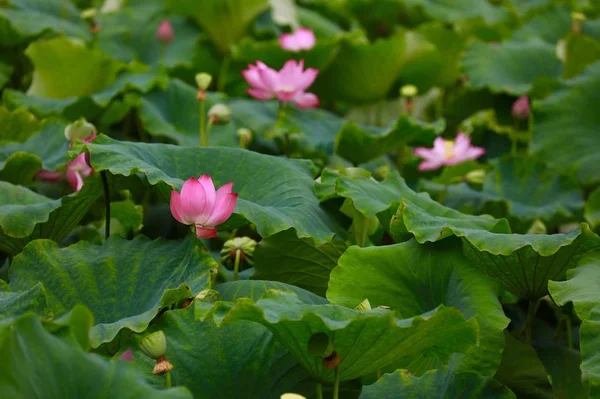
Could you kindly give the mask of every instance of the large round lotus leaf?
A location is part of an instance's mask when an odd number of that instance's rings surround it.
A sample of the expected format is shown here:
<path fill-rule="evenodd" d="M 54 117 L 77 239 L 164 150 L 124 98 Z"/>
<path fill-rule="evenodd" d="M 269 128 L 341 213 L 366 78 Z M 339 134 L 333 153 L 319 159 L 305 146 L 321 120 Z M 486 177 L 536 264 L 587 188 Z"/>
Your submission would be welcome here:
<path fill-rule="evenodd" d="M 434 123 L 428 123 L 419 121 L 402 114 L 391 128 L 384 132 L 379 134 L 373 134 L 353 122 L 349 122 L 343 125 L 336 138 L 335 147 L 335 152 L 355 165 L 368 162 L 385 154 L 393 152 L 409 142 L 418 138 L 421 139 L 428 136 L 432 142 L 436 135 L 441 133 L 445 128 L 445 124 L 442 119 Z"/>
<path fill-rule="evenodd" d="M 418 242 L 437 241 L 453 234 L 463 238 L 463 250 L 469 259 L 485 273 L 501 282 L 505 289 L 520 297 L 537 299 L 547 294 L 547 284 L 550 279 L 564 279 L 565 271 L 575 266 L 582 256 L 600 247 L 600 237 L 593 233 L 585 222 L 568 234 L 540 235 L 536 234 L 512 234 L 508 231 L 496 228 L 502 225 L 499 220 L 495 228 L 489 229 L 465 219 L 448 218 L 441 214 L 429 211 L 404 199 L 390 227 L 393 237 L 405 237 L 407 232 L 413 233 Z"/>
<path fill-rule="evenodd" d="M 297 230 L 299 236 L 306 237 L 311 236 L 320 242 L 332 237 L 336 228 L 332 220 L 320 207 L 313 191 L 314 181 L 312 175 L 310 162 L 273 157 L 241 149 L 220 147 L 203 148 L 116 141 L 105 136 L 100 136 L 91 143 L 81 146 L 91 153 L 91 163 L 95 170 L 109 170 L 112 174 L 129 176 L 138 173 L 145 175 L 151 185 L 156 185 L 167 199 L 172 189 L 180 189 L 184 181 L 191 177 L 209 173 L 217 187 L 233 181 L 233 191 L 239 194 L 234 213 L 255 224 L 258 232 L 265 237 L 293 227 Z"/>
<path fill-rule="evenodd" d="M 53 171 L 67 162 L 67 152 L 69 142 L 65 139 L 64 132 L 67 123 L 60 121 L 48 121 L 39 133 L 32 136 L 25 143 L 11 143 L 0 147 L 0 180 L 7 181 L 16 184 L 26 185 L 32 182 L 37 172 L 42 168 Z"/>
<path fill-rule="evenodd" d="M 191 390 L 195 398 L 204 399 L 223 398 L 246 398 L 251 399 L 278 398 L 282 393 L 291 392 L 297 384 L 309 378 L 308 374 L 270 331 L 258 323 L 240 320 L 217 327 L 212 321 L 196 321 L 194 315 L 196 303 L 184 309 L 166 312 L 147 333 L 162 329 L 166 337 L 167 345 L 167 357 L 174 367 L 171 373 L 174 386 L 184 386 Z M 137 370 L 142 370 L 148 380 L 159 386 L 164 384 L 164 376 L 157 376 L 152 373 L 154 361 L 143 354 L 136 343 L 132 342 L 133 355 Z"/>
<path fill-rule="evenodd" d="M 572 26 L 571 12 L 567 6 L 556 6 L 549 7 L 542 11 L 537 13 L 514 32 L 512 38 L 518 40 L 527 40 L 533 38 L 538 38 L 554 45 L 568 33 Z M 532 0 L 527 0 L 523 3 L 530 3 Z"/>
<path fill-rule="evenodd" d="M 4 144 L 14 142 L 23 142 L 36 133 L 40 131 L 41 127 L 41 123 L 34 115 L 23 109 L 8 110 L 2 106 L 0 106 L 0 144 Z"/>
<path fill-rule="evenodd" d="M 41 238 L 47 238 L 60 243 L 79 222 L 102 193 L 102 187 L 98 177 L 91 177 L 86 179 L 82 190 L 58 199 L 51 199 L 23 187 L 0 181 L 0 228 L 0 249 L 12 255 L 18 254 L 30 241 Z"/>
<path fill-rule="evenodd" d="M 49 306 L 56 315 L 62 315 L 78 304 L 84 304 L 93 312 L 96 324 L 90 332 L 90 340 L 93 347 L 113 340 L 122 329 L 127 328 L 135 332 L 142 332 L 160 311 L 183 299 L 190 297 L 209 286 L 209 269 L 215 267 L 215 261 L 203 250 L 197 247 L 193 239 L 182 241 L 150 240 L 142 236 L 129 241 L 114 236 L 101 246 L 83 242 L 61 249 L 52 241 L 38 240 L 31 243 L 15 258 L 10 270 L 11 287 L 15 290 L 24 290 L 41 281 L 46 290 Z"/>
<path fill-rule="evenodd" d="M 528 41 L 518 41 L 514 40 L 500 43 L 486 43 L 475 41 L 468 45 L 462 60 L 462 69 L 467 76 L 469 86 L 475 89 L 487 88 L 494 92 L 521 95 L 525 94 L 531 89 L 536 78 L 543 77 L 558 79 L 562 73 L 562 65 L 555 54 L 555 46 L 538 39 L 532 39 Z"/>
<path fill-rule="evenodd" d="M 372 43 L 355 37 L 341 39 L 339 54 L 327 69 L 318 76 L 314 89 L 322 98 L 355 103 L 367 103 L 382 99 L 391 88 L 407 58 L 409 51 L 406 44 L 407 38 L 407 31 L 401 31 L 387 39 L 379 39 Z"/>
<path fill-rule="evenodd" d="M 0 279 L 0 325 L 4 324 L 11 321 L 15 318 L 29 312 L 32 312 L 42 317 L 52 317 L 52 312 L 48 306 L 44 287 L 39 282 L 29 289 L 19 292 L 13 292 L 8 284 Z"/>
<path fill-rule="evenodd" d="M 294 293 L 303 303 L 314 304 L 328 304 L 328 300 L 311 292 L 290 284 L 283 283 L 275 281 L 261 280 L 244 280 L 242 281 L 232 281 L 217 285 L 214 289 L 221 294 L 221 300 L 226 301 L 233 301 L 239 298 L 249 298 L 255 301 L 260 299 L 267 291 L 273 289 L 281 291 L 288 291 Z"/>
<path fill-rule="evenodd" d="M 374 384 L 364 387 L 360 399 L 425 398 L 437 398 L 486 399 L 512 399 L 517 397 L 510 390 L 496 381 L 492 378 L 483 376 L 474 372 L 464 372 L 458 373 L 447 367 L 442 367 L 436 370 L 432 370 L 419 377 L 414 376 L 406 370 L 399 370 L 383 376 Z"/>
<path fill-rule="evenodd" d="M 581 212 L 584 205 L 583 194 L 576 181 L 553 170 L 548 168 L 546 164 L 529 157 L 511 157 L 505 156 L 493 162 L 494 168 L 486 175 L 483 185 L 483 194 L 491 200 L 506 202 L 508 215 L 523 221 L 528 221 L 540 219 L 548 223 L 553 223 L 574 220 Z"/>
<path fill-rule="evenodd" d="M 594 229 L 600 225 L 600 188 L 596 188 L 590 195 L 585 205 L 584 215 L 586 219 Z"/>
<path fill-rule="evenodd" d="M 318 245 L 311 239 L 305 238 L 298 238 L 294 230 L 287 230 L 264 239 L 259 242 L 254 253 L 255 271 L 253 279 L 271 280 L 295 285 L 320 295 L 325 296 L 331 270 L 337 265 L 337 261 L 347 248 L 347 244 L 342 239 Z M 270 287 L 279 289 L 279 287 Z"/>
<path fill-rule="evenodd" d="M 500 22 L 506 19 L 508 15 L 508 10 L 502 6 L 494 5 L 488 2 L 483 2 L 476 0 L 407 0 L 405 5 L 412 6 L 420 6 L 425 12 L 428 15 L 435 19 L 450 23 L 479 18 L 483 18 L 486 22 L 491 24 Z"/>
<path fill-rule="evenodd" d="M 27 90 L 28 95 L 62 99 L 74 96 L 87 95 L 100 91 L 108 87 L 116 78 L 117 72 L 121 65 L 109 56 L 97 49 L 88 49 L 83 43 L 63 37 L 34 42 L 26 49 L 25 53 L 31 60 L 34 65 L 34 72 L 31 87 Z M 71 67 L 77 65 L 76 70 Z M 65 70 L 70 71 L 66 75 Z"/>
<path fill-rule="evenodd" d="M 46 398 L 50 399 L 104 397 L 164 399 L 173 398 L 182 399 L 193 398 L 185 387 L 166 390 L 158 390 L 146 382 L 130 365 L 123 361 L 108 361 L 95 354 L 86 353 L 79 347 L 47 332 L 38 318 L 32 315 L 28 315 L 14 322 L 12 326 L 0 332 L 0 354 L 3 360 L 0 366 L 0 384 L 3 396 L 9 398 Z M 87 330 L 72 332 L 72 334 L 86 334 Z"/>
<path fill-rule="evenodd" d="M 567 272 L 567 280 L 563 282 L 549 282 L 549 290 L 554 300 L 561 306 L 572 301 L 579 318 L 583 320 L 579 332 L 581 354 L 582 358 L 581 369 L 589 380 L 589 398 L 595 397 L 600 394 L 600 292 L 598 288 L 600 281 L 600 253 L 596 252 L 587 256 L 581 260 L 576 268 Z"/>
<path fill-rule="evenodd" d="M 239 320 L 253 321 L 266 326 L 316 379 L 329 382 L 333 381 L 335 371 L 325 367 L 323 358 L 313 356 L 308 349 L 309 340 L 316 334 L 327 334 L 333 343 L 333 347 L 340 359 L 339 372 L 342 381 L 351 380 L 371 373 L 391 363 L 402 363 L 402 359 L 413 358 L 417 355 L 434 356 L 443 361 L 448 361 L 453 352 L 463 352 L 476 341 L 477 323 L 475 319 L 466 320 L 459 310 L 442 306 L 425 314 L 408 319 L 400 319 L 396 312 L 380 308 L 363 312 L 336 305 L 313 305 L 304 303 L 293 293 L 270 290 L 257 303 L 244 297 L 234 302 L 217 302 L 212 308 L 200 310 L 198 317 L 202 320 L 214 320 L 220 327 Z"/>
<path fill-rule="evenodd" d="M 0 9 L 0 23 L 8 23 L 11 29 L 0 35 L 0 45 L 12 45 L 26 41 L 45 32 L 51 32 L 86 40 L 90 38 L 89 26 L 80 16 L 80 12 L 73 3 L 60 0 L 12 0 Z"/>
<path fill-rule="evenodd" d="M 420 245 L 414 239 L 405 243 L 387 246 L 366 248 L 352 247 L 338 260 L 339 265 L 332 271 L 327 296 L 332 303 L 355 307 L 367 298 L 372 307 L 384 305 L 398 312 L 404 317 L 411 317 L 424 313 L 441 305 L 457 307 L 466 318 L 476 317 L 479 327 L 479 343 L 468 350 L 465 355 L 456 355 L 458 361 L 455 365 L 457 371 L 475 371 L 483 375 L 492 376 L 500 363 L 504 342 L 503 332 L 509 321 L 505 316 L 495 293 L 496 288 L 492 281 L 471 265 L 454 242 L 449 242 L 445 245 L 432 244 Z M 436 368 L 435 359 L 429 359 L 426 369 Z M 414 372 L 420 371 L 414 369 L 412 364 L 409 369 Z"/>
<path fill-rule="evenodd" d="M 600 182 L 600 175 L 597 170 L 600 162 L 600 134 L 597 127 L 600 123 L 600 115 L 596 110 L 595 106 L 600 100 L 600 62 L 596 62 L 590 66 L 580 75 L 564 83 L 563 87 L 542 101 L 534 102 L 534 117 L 532 151 L 543 159 L 560 170 L 574 173 L 581 183 L 588 184 Z"/>
<path fill-rule="evenodd" d="M 213 42 L 221 53 L 229 53 L 232 45 L 239 41 L 246 33 L 249 25 L 259 14 L 268 9 L 269 5 L 269 0 L 230 0 L 226 1 L 218 0 L 204 0 L 200 1 L 192 0 L 169 0 L 166 5 L 171 12 L 191 18 L 207 32 L 211 37 Z"/>

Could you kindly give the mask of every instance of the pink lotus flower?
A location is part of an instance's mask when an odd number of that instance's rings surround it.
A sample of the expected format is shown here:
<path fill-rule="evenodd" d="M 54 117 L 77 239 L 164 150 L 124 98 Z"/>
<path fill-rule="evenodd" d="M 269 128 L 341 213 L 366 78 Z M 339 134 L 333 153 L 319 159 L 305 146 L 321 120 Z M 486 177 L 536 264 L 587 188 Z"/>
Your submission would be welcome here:
<path fill-rule="evenodd" d="M 200 238 L 211 238 L 217 236 L 216 226 L 225 222 L 231 215 L 236 205 L 238 193 L 232 193 L 233 183 L 227 183 L 215 191 L 215 187 L 211 178 L 209 175 L 203 175 L 198 178 L 191 177 L 184 183 L 180 194 L 176 191 L 171 192 L 170 208 L 173 216 L 176 220 L 183 224 L 190 225 L 195 225 L 196 235 Z"/>
<path fill-rule="evenodd" d="M 525 95 L 516 100 L 513 104 L 512 109 L 512 115 L 514 118 L 525 119 L 529 117 L 530 109 L 530 105 L 528 97 Z"/>
<path fill-rule="evenodd" d="M 279 40 L 280 46 L 284 49 L 290 51 L 297 52 L 303 50 L 309 50 L 313 48 L 316 42 L 316 38 L 313 31 L 306 28 L 300 27 L 293 33 L 285 33 L 279 36 Z"/>
<path fill-rule="evenodd" d="M 130 348 L 121 354 L 119 358 L 122 360 L 129 361 L 134 361 L 132 349 Z"/>
<path fill-rule="evenodd" d="M 312 68 L 308 68 L 304 71 L 304 64 L 303 60 L 297 62 L 294 60 L 289 60 L 279 72 L 258 61 L 256 65 L 249 65 L 248 69 L 242 71 L 242 74 L 251 87 L 247 92 L 252 96 L 260 100 L 269 100 L 275 97 L 280 101 L 285 102 L 292 102 L 300 108 L 306 109 L 318 107 L 319 103 L 318 97 L 314 94 L 305 92 L 306 89 L 311 86 L 318 74 L 318 70 Z"/>
<path fill-rule="evenodd" d="M 485 153 L 485 149 L 480 147 L 472 146 L 470 138 L 459 131 L 455 141 L 445 140 L 440 137 L 435 139 L 433 148 L 429 148 L 419 147 L 414 149 L 414 154 L 424 159 L 417 169 L 421 170 L 434 170 L 446 165 L 454 165 L 472 159 L 476 159 Z"/>
<path fill-rule="evenodd" d="M 156 39 L 164 45 L 168 45 L 173 41 L 174 37 L 174 33 L 173 28 L 171 24 L 167 19 L 163 19 L 156 31 Z"/>

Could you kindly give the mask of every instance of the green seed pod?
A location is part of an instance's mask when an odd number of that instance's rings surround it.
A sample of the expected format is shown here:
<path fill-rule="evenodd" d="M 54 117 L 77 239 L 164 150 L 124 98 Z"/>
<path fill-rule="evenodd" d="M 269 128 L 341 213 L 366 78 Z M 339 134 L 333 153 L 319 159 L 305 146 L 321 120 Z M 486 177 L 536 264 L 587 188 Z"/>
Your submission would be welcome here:
<path fill-rule="evenodd" d="M 80 118 L 80 119 L 70 124 L 65 128 L 64 133 L 66 139 L 72 142 L 78 139 L 84 139 L 89 137 L 96 129 L 94 125 L 90 123 L 84 118 Z"/>
<path fill-rule="evenodd" d="M 415 97 L 418 93 L 418 89 L 415 85 L 409 84 L 401 87 L 400 92 L 401 96 L 409 98 Z"/>
<path fill-rule="evenodd" d="M 368 311 L 372 309 L 371 305 L 368 299 L 365 299 L 358 305 L 354 308 L 356 310 L 364 312 L 364 311 Z"/>
<path fill-rule="evenodd" d="M 201 302 L 214 303 L 220 300 L 221 299 L 221 295 L 218 291 L 211 289 L 206 289 L 197 294 L 195 298 Z"/>
<path fill-rule="evenodd" d="M 206 73 L 199 73 L 195 75 L 195 80 L 199 89 L 202 90 L 207 90 L 210 85 L 212 81 L 212 77 L 210 74 Z"/>
<path fill-rule="evenodd" d="M 232 111 L 230 107 L 224 104 L 219 103 L 212 106 L 208 112 L 208 119 L 212 121 L 216 124 L 227 124 L 231 120 L 232 116 Z"/>
<path fill-rule="evenodd" d="M 161 331 L 157 331 L 147 336 L 141 341 L 139 345 L 141 350 L 148 356 L 153 359 L 157 359 L 166 354 L 166 339 L 165 334 Z"/>
<path fill-rule="evenodd" d="M 221 251 L 221 262 L 226 265 L 234 262 L 236 253 L 237 250 L 241 250 L 241 255 L 240 259 L 244 261 L 246 265 L 253 265 L 253 254 L 257 244 L 255 241 L 248 237 L 236 237 L 236 238 L 226 241 Z"/>

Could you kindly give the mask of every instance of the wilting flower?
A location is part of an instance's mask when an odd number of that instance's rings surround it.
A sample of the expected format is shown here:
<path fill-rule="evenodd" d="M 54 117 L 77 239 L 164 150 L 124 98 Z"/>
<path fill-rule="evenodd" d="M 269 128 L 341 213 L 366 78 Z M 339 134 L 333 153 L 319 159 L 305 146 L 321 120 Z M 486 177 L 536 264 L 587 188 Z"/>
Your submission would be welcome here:
<path fill-rule="evenodd" d="M 238 193 L 232 193 L 233 183 L 227 183 L 216 190 L 210 175 L 203 175 L 198 178 L 191 177 L 184 183 L 180 193 L 176 191 L 171 192 L 170 208 L 173 216 L 176 220 L 183 224 L 195 226 L 196 235 L 200 238 L 211 238 L 217 236 L 216 226 L 225 222 L 232 214 L 236 204 Z"/>
<path fill-rule="evenodd" d="M 295 32 L 291 33 L 285 33 L 280 36 L 279 39 L 280 46 L 285 50 L 297 52 L 303 50 L 309 50 L 313 48 L 316 42 L 316 38 L 313 31 L 307 28 L 299 27 Z"/>
<path fill-rule="evenodd" d="M 156 31 L 156 39 L 164 45 L 168 45 L 173 41 L 174 37 L 174 33 L 173 28 L 171 24 L 167 19 L 163 19 Z"/>
<path fill-rule="evenodd" d="M 433 148 L 429 148 L 419 147 L 414 149 L 414 153 L 425 160 L 418 167 L 419 170 L 433 170 L 445 165 L 454 165 L 472 159 L 476 159 L 485 153 L 485 149 L 480 147 L 472 146 L 470 138 L 462 133 L 458 133 L 455 141 L 445 140 L 440 137 L 435 139 Z"/>
<path fill-rule="evenodd" d="M 525 95 L 516 100 L 513 104 L 512 109 L 512 115 L 514 118 L 525 119 L 529 117 L 530 109 L 529 98 Z"/>
<path fill-rule="evenodd" d="M 83 186 L 83 179 L 89 176 L 93 173 L 93 169 L 89 163 L 89 153 L 81 153 L 72 161 L 67 164 L 66 175 L 67 180 L 71 186 L 74 191 L 79 191 Z"/>
<path fill-rule="evenodd" d="M 288 60 L 280 71 L 276 71 L 258 60 L 257 65 L 249 65 L 249 68 L 243 71 L 242 74 L 251 87 L 247 93 L 260 100 L 268 100 L 276 97 L 279 101 L 286 102 L 292 102 L 297 106 L 304 109 L 317 107 L 319 103 L 318 97 L 312 93 L 306 93 L 305 90 L 312 85 L 318 74 L 318 70 L 311 68 L 304 70 L 304 64 L 303 60 L 297 62 L 294 60 Z"/>

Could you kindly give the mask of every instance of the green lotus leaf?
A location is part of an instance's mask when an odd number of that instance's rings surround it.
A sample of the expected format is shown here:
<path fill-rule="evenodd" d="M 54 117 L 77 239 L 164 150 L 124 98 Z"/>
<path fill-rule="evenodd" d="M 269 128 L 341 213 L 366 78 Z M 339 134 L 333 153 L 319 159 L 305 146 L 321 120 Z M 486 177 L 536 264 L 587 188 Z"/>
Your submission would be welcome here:
<path fill-rule="evenodd" d="M 551 382 L 554 397 L 562 395 L 567 398 L 580 398 L 584 399 L 589 397 L 587 393 L 588 389 L 587 380 L 584 384 L 580 368 L 581 360 L 581 354 L 579 350 L 573 348 L 565 347 L 561 342 L 550 342 L 539 345 L 536 341 L 536 353 L 538 357 L 542 362 Z M 539 336 L 542 329 L 538 328 L 538 323 L 533 330 L 536 331 L 535 335 Z"/>
<path fill-rule="evenodd" d="M 532 38 L 539 38 L 546 42 L 554 45 L 568 33 L 572 26 L 571 11 L 568 7 L 562 6 L 549 7 L 538 13 L 537 13 L 514 32 L 512 38 L 516 40 L 525 41 Z"/>
<path fill-rule="evenodd" d="M 583 194 L 577 182 L 568 177 L 548 168 L 546 164 L 529 157 L 513 157 L 505 156 L 493 162 L 494 168 L 486 175 L 483 185 L 482 193 L 491 201 L 505 201 L 508 215 L 523 221 L 530 221 L 536 219 L 552 224 L 576 219 L 584 205 Z"/>
<path fill-rule="evenodd" d="M 344 101 L 355 103 L 368 103 L 382 99 L 390 90 L 409 54 L 407 47 L 407 31 L 402 31 L 386 39 L 379 39 L 372 43 L 354 37 L 350 38 L 346 37 L 341 40 L 339 53 L 327 69 L 320 73 L 315 84 L 315 90 L 320 98 L 331 100 Z"/>
<path fill-rule="evenodd" d="M 512 6 L 519 17 L 524 17 L 531 13 L 537 13 L 540 9 L 544 9 L 550 5 L 550 0 L 512 0 L 511 2 Z"/>
<path fill-rule="evenodd" d="M 129 242 L 115 235 L 100 247 L 84 241 L 60 250 L 54 241 L 38 240 L 31 243 L 15 258 L 10 271 L 11 287 L 16 290 L 28 289 L 37 282 L 42 282 L 46 290 L 49 306 L 56 315 L 62 315 L 78 304 L 86 305 L 94 314 L 96 323 L 90 332 L 90 343 L 95 348 L 104 343 L 112 341 L 122 329 L 126 328 L 135 332 L 142 332 L 160 311 L 183 299 L 193 297 L 195 293 L 209 287 L 209 269 L 216 266 L 214 260 L 203 250 L 196 247 L 193 239 L 182 241 L 150 240 L 140 235 Z"/>
<path fill-rule="evenodd" d="M 509 388 L 519 397 L 550 399 L 554 397 L 552 393 L 552 388 L 548 380 L 548 376 L 543 364 L 532 347 L 516 339 L 507 331 L 505 331 L 505 350 L 504 350 L 501 364 L 494 378 Z"/>
<path fill-rule="evenodd" d="M 312 304 L 324 304 L 329 303 L 325 298 L 293 285 L 275 281 L 261 280 L 245 280 L 241 281 L 233 281 L 224 283 L 217 285 L 214 289 L 221 294 L 221 300 L 226 301 L 234 301 L 239 298 L 249 298 L 255 301 L 259 300 L 268 290 L 274 289 L 280 291 L 286 291 L 294 293 L 303 303 Z"/>
<path fill-rule="evenodd" d="M 597 228 L 600 224 L 600 187 L 591 193 L 585 205 L 584 215 L 586 220 L 588 221 L 593 228 Z"/>
<path fill-rule="evenodd" d="M 30 190 L 24 187 L 0 181 L 0 189 L 3 194 L 0 198 L 0 243 L 0 249 L 14 256 L 20 252 L 30 241 L 41 238 L 45 238 L 60 242 L 64 239 L 86 214 L 88 210 L 102 194 L 102 188 L 98 177 L 91 177 L 86 179 L 82 190 L 59 199 L 51 199 Z"/>
<path fill-rule="evenodd" d="M 15 142 L 25 142 L 30 137 L 41 130 L 41 123 L 35 116 L 24 109 L 18 109 L 10 111 L 0 105 L 0 144 L 4 145 L 5 144 Z"/>
<path fill-rule="evenodd" d="M 513 40 L 500 43 L 485 43 L 478 41 L 474 41 L 467 46 L 462 61 L 462 69 L 468 77 L 468 85 L 474 89 L 488 88 L 495 93 L 507 93 L 515 95 L 524 95 L 531 89 L 536 78 L 543 77 L 558 79 L 562 73 L 562 66 L 555 54 L 555 46 L 538 39 L 532 39 L 527 41 L 519 41 Z"/>
<path fill-rule="evenodd" d="M 393 171 L 384 181 L 380 183 L 369 177 L 359 176 L 346 176 L 326 169 L 321 176 L 321 185 L 317 187 L 317 194 L 321 200 L 337 196 L 351 199 L 357 210 L 367 217 L 378 216 L 385 226 L 389 223 L 389 219 L 396 213 L 395 217 L 390 226 L 391 231 L 397 240 L 404 240 L 414 234 L 419 242 L 434 241 L 453 234 L 450 230 L 454 227 L 467 227 L 495 231 L 511 232 L 506 220 L 499 220 L 486 216 L 475 216 L 464 214 L 444 206 L 433 200 L 425 193 L 417 193 L 411 189 L 397 172 Z M 420 209 L 427 214 L 435 214 L 439 219 L 434 224 L 421 222 L 413 228 L 403 215 L 407 207 Z"/>
<path fill-rule="evenodd" d="M 597 172 L 597 166 L 600 161 L 600 154 L 596 149 L 600 144 L 600 137 L 596 129 L 600 121 L 600 116 L 595 110 L 594 105 L 600 97 L 600 92 L 595 88 L 600 86 L 600 62 L 596 62 L 588 67 L 582 74 L 564 83 L 562 88 L 543 100 L 533 104 L 535 122 L 533 129 L 532 151 L 551 165 L 565 172 L 570 172 L 577 176 L 578 180 L 584 184 L 591 184 L 595 182 L 600 182 L 600 176 Z"/>
<path fill-rule="evenodd" d="M 255 272 L 252 278 L 259 280 L 271 280 L 290 284 L 310 291 L 322 296 L 325 295 L 331 270 L 337 265 L 337 261 L 347 248 L 347 244 L 341 240 L 337 240 L 318 245 L 311 239 L 305 238 L 298 238 L 294 230 L 290 229 L 261 240 L 258 244 L 254 254 Z"/>
<path fill-rule="evenodd" d="M 96 171 L 107 170 L 113 174 L 127 176 L 138 173 L 144 174 L 151 185 L 156 185 L 164 198 L 168 198 L 172 189 L 179 189 L 188 177 L 210 174 L 217 187 L 229 182 L 234 182 L 234 192 L 239 193 L 235 214 L 242 216 L 248 221 L 255 224 L 258 232 L 264 237 L 294 227 L 301 238 L 311 236 L 320 242 L 330 239 L 337 230 L 335 224 L 319 205 L 313 191 L 314 182 L 311 172 L 311 163 L 307 161 L 300 161 L 274 157 L 236 148 L 214 147 L 210 148 L 180 147 L 170 145 L 127 142 L 120 142 L 101 135 L 92 143 L 79 145 L 91 154 L 91 163 Z"/>
<path fill-rule="evenodd" d="M 63 398 L 90 397 L 157 398 L 192 398 L 191 394 L 184 388 L 169 389 L 165 391 L 156 389 L 146 382 L 126 361 L 108 361 L 95 354 L 86 353 L 80 348 L 46 331 L 39 319 L 32 315 L 28 315 L 14 322 L 10 329 L 5 329 L 0 332 L 0 353 L 3 359 L 0 369 L 0 384 L 3 394 L 12 398 L 25 398 L 40 397 L 56 399 Z M 78 334 L 87 332 L 81 330 Z"/>
<path fill-rule="evenodd" d="M 0 325 L 5 324 L 24 314 L 31 312 L 45 318 L 51 317 L 52 313 L 48 305 L 44 288 L 39 282 L 27 290 L 19 292 L 13 292 L 9 285 L 0 279 Z"/>
<path fill-rule="evenodd" d="M 14 68 L 11 64 L 7 63 L 4 62 L 0 60 L 0 89 L 2 88 L 10 81 Z"/>
<path fill-rule="evenodd" d="M 234 302 L 218 302 L 209 309 L 198 309 L 197 316 L 203 320 L 214 320 L 216 324 L 224 326 L 238 320 L 254 321 L 267 327 L 313 376 L 319 380 L 331 382 L 334 377 L 334 370 L 325 368 L 322 358 L 315 357 L 308 352 L 308 343 L 313 334 L 326 333 L 334 343 L 334 349 L 340 359 L 339 367 L 341 380 L 346 381 L 366 375 L 394 362 L 398 362 L 418 354 L 435 357 L 446 362 L 452 353 L 465 351 L 477 338 L 477 322 L 473 319 L 467 321 L 458 310 L 441 306 L 431 312 L 409 319 L 399 319 L 397 313 L 380 308 L 363 312 L 336 305 L 312 305 L 303 303 L 292 293 L 270 290 L 257 303 L 244 297 Z"/>
<path fill-rule="evenodd" d="M 585 35 L 573 33 L 570 33 L 565 40 L 565 46 L 564 50 L 565 62 L 563 77 L 569 79 L 579 74 L 587 68 L 591 64 L 599 60 L 600 58 L 600 41 L 593 37 Z"/>
<path fill-rule="evenodd" d="M 582 33 L 594 37 L 599 40 L 600 40 L 600 19 L 596 18 L 594 19 L 587 19 L 582 22 L 581 27 Z"/>
<path fill-rule="evenodd" d="M 408 0 L 405 5 L 412 6 L 419 6 L 430 16 L 434 19 L 443 21 L 449 23 L 453 23 L 478 18 L 482 18 L 489 24 L 494 24 L 505 20 L 508 16 L 508 12 L 504 7 L 496 6 L 487 2 L 482 2 L 475 0 Z"/>
<path fill-rule="evenodd" d="M 251 22 L 260 14 L 268 9 L 269 5 L 268 0 L 232 0 L 224 2 L 219 0 L 205 0 L 198 2 L 194 0 L 169 0 L 166 4 L 168 10 L 176 14 L 179 14 L 191 18 L 211 36 L 213 42 L 220 52 L 226 54 L 230 52 L 231 46 L 238 42 L 245 34 Z"/>
<path fill-rule="evenodd" d="M 119 201 L 111 201 L 111 235 L 117 234 L 126 237 L 131 233 L 137 233 L 143 228 L 144 210 L 142 205 L 138 205 L 130 199 Z M 103 220 L 99 228 L 100 232 L 104 233 L 105 225 L 105 220 Z M 105 237 L 103 233 L 101 237 Z"/>
<path fill-rule="evenodd" d="M 360 399 L 397 398 L 418 398 L 422 397 L 439 398 L 503 399 L 512 399 L 517 397 L 509 389 L 491 378 L 483 376 L 474 372 L 456 372 L 448 367 L 442 367 L 436 370 L 432 370 L 419 377 L 414 376 L 406 370 L 398 370 L 392 373 L 383 375 L 375 384 L 364 387 Z"/>
<path fill-rule="evenodd" d="M 391 128 L 380 134 L 373 134 L 355 123 L 351 122 L 344 124 L 336 137 L 335 152 L 344 158 L 355 164 L 365 163 L 386 154 L 394 151 L 417 138 L 422 139 L 425 137 L 432 140 L 445 129 L 445 124 L 443 120 L 439 120 L 434 123 L 428 123 L 419 121 L 411 118 L 403 114 Z"/>
<path fill-rule="evenodd" d="M 31 183 L 39 170 L 43 168 L 47 170 L 53 171 L 67 162 L 67 152 L 69 142 L 65 139 L 64 130 L 67 124 L 61 121 L 55 120 L 50 120 L 45 123 L 41 131 L 31 137 L 25 143 L 11 143 L 0 147 L 0 180 L 7 181 L 16 184 L 26 185 Z"/>
<path fill-rule="evenodd" d="M 507 327 L 509 320 L 505 317 L 496 294 L 497 288 L 491 280 L 470 264 L 454 241 L 439 245 L 420 245 L 414 239 L 404 243 L 386 246 L 365 248 L 351 247 L 341 257 L 331 275 L 327 296 L 331 303 L 354 307 L 367 298 L 372 307 L 384 305 L 391 308 L 406 318 L 425 313 L 441 305 L 458 308 L 466 318 L 475 317 L 480 328 L 478 345 L 472 347 L 463 355 L 455 355 L 454 367 L 456 372 L 471 371 L 492 377 L 500 363 L 504 342 L 503 330 Z M 409 369 L 413 374 L 438 367 L 434 359 L 416 359 Z"/>
<path fill-rule="evenodd" d="M 0 8 L 0 25 L 8 24 L 8 30 L 7 34 L 0 35 L 0 44 L 5 45 L 19 44 L 47 32 L 53 32 L 85 40 L 90 40 L 89 25 L 80 17 L 80 13 L 76 6 L 71 3 L 60 0 L 46 0 L 42 2 L 35 0 L 10 0 L 8 8 Z"/>
<path fill-rule="evenodd" d="M 271 332 L 261 325 L 253 322 L 240 320 L 217 327 L 211 320 L 202 322 L 195 320 L 195 307 L 200 304 L 197 302 L 184 309 L 166 312 L 147 332 L 163 330 L 167 341 L 167 357 L 174 367 L 171 373 L 174 386 L 184 386 L 191 390 L 195 398 L 277 398 L 283 393 L 292 391 L 292 388 L 309 377 L 307 373 Z M 143 354 L 136 343 L 132 342 L 133 355 L 136 367 L 144 372 L 146 378 L 155 385 L 164 385 L 164 376 L 155 376 L 152 372 L 154 361 Z"/>
<path fill-rule="evenodd" d="M 600 392 L 600 294 L 598 290 L 598 283 L 600 279 L 600 252 L 595 252 L 583 258 L 575 268 L 567 271 L 567 280 L 562 282 L 550 281 L 548 287 L 554 301 L 560 305 L 572 302 L 579 317 L 582 321 L 579 332 L 581 354 L 582 358 L 581 369 L 585 378 L 589 380 L 589 397 L 596 397 Z"/>

